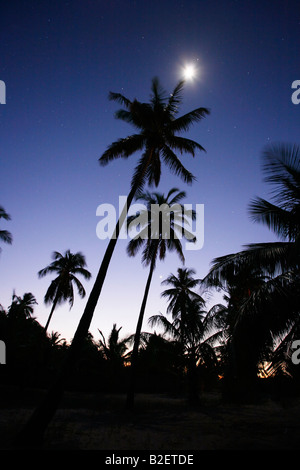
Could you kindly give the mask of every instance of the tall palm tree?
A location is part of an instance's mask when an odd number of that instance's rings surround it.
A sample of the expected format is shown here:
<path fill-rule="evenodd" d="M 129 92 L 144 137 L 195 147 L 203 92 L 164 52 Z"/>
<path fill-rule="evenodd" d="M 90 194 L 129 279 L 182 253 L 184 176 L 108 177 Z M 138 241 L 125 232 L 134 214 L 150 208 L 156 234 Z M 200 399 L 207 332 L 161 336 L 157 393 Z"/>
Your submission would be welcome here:
<path fill-rule="evenodd" d="M 134 404 L 134 393 L 138 355 L 142 325 L 147 301 L 153 274 L 156 266 L 157 259 L 164 260 L 166 256 L 167 251 L 176 251 L 183 264 L 185 260 L 180 239 L 181 235 L 185 238 L 195 242 L 195 237 L 185 228 L 190 219 L 194 220 L 196 215 L 194 210 L 185 211 L 183 206 L 179 203 L 186 195 L 185 191 L 180 191 L 176 188 L 172 188 L 167 195 L 155 192 L 154 193 L 146 192 L 141 194 L 137 199 L 146 202 L 146 209 L 141 211 L 136 215 L 128 217 L 127 223 L 130 228 L 136 225 L 140 225 L 140 231 L 129 243 L 127 249 L 129 256 L 135 256 L 139 250 L 143 247 L 142 262 L 145 266 L 150 266 L 148 277 L 141 306 L 135 333 L 133 350 L 131 358 L 131 379 L 127 397 L 127 407 L 132 408 Z M 167 208 L 168 210 L 161 213 L 161 219 L 158 208 Z M 172 209 L 172 214 L 168 211 Z"/>
<path fill-rule="evenodd" d="M 46 304 L 52 303 L 52 307 L 47 321 L 45 327 L 46 332 L 56 306 L 65 301 L 69 300 L 70 309 L 72 308 L 74 301 L 74 295 L 73 284 L 75 284 L 81 299 L 86 295 L 85 290 L 82 284 L 76 276 L 76 275 L 80 274 L 87 280 L 91 278 L 91 273 L 85 268 L 86 264 L 85 257 L 79 252 L 74 254 L 67 250 L 64 255 L 56 251 L 52 253 L 53 262 L 49 265 L 38 272 L 38 276 L 41 278 L 49 274 L 55 273 L 57 276 L 51 283 L 45 295 L 44 300 Z"/>
<path fill-rule="evenodd" d="M 247 294 L 236 308 L 232 330 L 235 335 L 244 330 L 244 338 L 248 335 L 245 326 L 252 322 L 253 336 L 258 342 L 257 355 L 253 356 L 253 344 L 251 345 L 252 367 L 256 366 L 264 345 L 270 344 L 272 338 L 283 333 L 293 325 L 297 326 L 294 331 L 299 331 L 299 285 L 300 252 L 299 248 L 300 220 L 300 147 L 296 145 L 280 144 L 275 144 L 265 148 L 262 155 L 265 181 L 275 186 L 271 202 L 259 197 L 252 200 L 249 205 L 250 215 L 254 222 L 264 224 L 276 234 L 281 241 L 262 243 L 257 243 L 246 245 L 245 250 L 214 259 L 212 268 L 203 281 L 205 284 L 225 286 L 232 281 L 232 275 L 241 280 L 241 274 L 248 270 L 248 284 L 253 282 L 253 275 L 256 271 L 254 283 Z M 260 282 L 257 276 L 259 270 Z M 264 282 L 261 281 L 264 274 Z M 264 332 L 264 338 L 260 335 Z M 290 335 L 291 341 L 294 335 Z"/>
<path fill-rule="evenodd" d="M 0 230 L 0 240 L 6 243 L 11 244 L 13 239 L 12 236 L 12 235 L 9 231 L 5 230 Z M 8 220 L 12 220 L 10 216 L 1 205 L 0 207 L 0 219 Z M 0 251 L 1 253 L 1 248 Z"/>
<path fill-rule="evenodd" d="M 109 93 L 109 99 L 120 103 L 124 108 L 117 111 L 116 118 L 131 124 L 139 132 L 127 137 L 119 139 L 111 144 L 99 159 L 100 165 L 105 165 L 118 158 L 127 158 L 137 151 L 143 151 L 134 172 L 131 183 L 131 188 L 123 211 L 116 225 L 114 233 L 109 242 L 88 300 L 69 349 L 69 353 L 43 404 L 37 408 L 17 440 L 23 442 L 34 434 L 37 439 L 41 439 L 46 428 L 56 410 L 63 391 L 66 374 L 70 372 L 77 359 L 86 336 L 102 289 L 110 261 L 114 251 L 121 228 L 126 218 L 127 211 L 131 204 L 135 195 L 140 193 L 146 183 L 157 186 L 160 180 L 162 160 L 171 172 L 179 176 L 187 183 L 192 183 L 194 177 L 183 165 L 175 152 L 186 153 L 195 156 L 197 150 L 201 151 L 205 149 L 198 143 L 177 134 L 188 131 L 193 124 L 198 122 L 210 113 L 207 108 L 197 108 L 181 116 L 177 117 L 179 106 L 182 101 L 181 93 L 185 82 L 180 81 L 169 96 L 160 86 L 158 79 L 154 78 L 152 82 L 150 102 L 146 104 L 135 99 L 131 101 L 120 93 Z"/>

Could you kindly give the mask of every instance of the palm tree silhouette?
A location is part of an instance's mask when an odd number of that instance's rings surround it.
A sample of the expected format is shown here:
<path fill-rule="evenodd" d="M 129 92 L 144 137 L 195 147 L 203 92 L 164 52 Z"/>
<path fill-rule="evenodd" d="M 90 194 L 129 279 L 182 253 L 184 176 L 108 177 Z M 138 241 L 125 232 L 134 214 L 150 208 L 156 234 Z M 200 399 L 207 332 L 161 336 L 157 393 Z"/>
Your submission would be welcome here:
<path fill-rule="evenodd" d="M 11 244 L 13 239 L 11 234 L 9 231 L 5 230 L 0 230 L 0 240 L 6 243 Z M 0 207 L 0 219 L 8 220 L 12 220 L 10 216 L 1 205 Z M 1 249 L 0 247 L 0 251 L 1 253 Z"/>
<path fill-rule="evenodd" d="M 34 305 L 38 304 L 32 293 L 25 293 L 22 297 L 18 296 L 13 292 L 12 302 L 8 310 L 8 318 L 13 318 L 20 317 L 28 319 L 31 318 L 34 310 Z"/>
<path fill-rule="evenodd" d="M 107 342 L 101 330 L 98 330 L 102 338 L 99 341 L 99 348 L 110 365 L 114 370 L 117 369 L 124 364 L 125 354 L 128 348 L 128 343 L 132 340 L 132 335 L 129 336 L 122 339 L 120 339 L 120 331 L 123 327 L 117 328 L 117 324 L 113 324 L 113 327 L 110 333 Z"/>
<path fill-rule="evenodd" d="M 172 325 L 163 315 L 157 316 L 152 316 L 150 320 L 151 324 L 159 323 L 164 326 L 170 332 L 179 339 L 181 344 L 182 356 L 190 344 L 189 351 L 190 359 L 188 363 L 188 368 L 190 379 L 190 395 L 189 400 L 194 403 L 198 401 L 198 397 L 196 383 L 196 373 L 195 369 L 196 365 L 194 336 L 199 327 L 199 323 L 205 303 L 204 299 L 192 289 L 200 285 L 201 279 L 194 279 L 195 270 L 188 268 L 178 268 L 176 277 L 172 272 L 162 283 L 164 285 L 171 285 L 172 287 L 162 292 L 162 297 L 168 298 L 169 302 L 167 309 L 167 313 L 172 313 L 173 321 Z"/>
<path fill-rule="evenodd" d="M 136 100 L 131 101 L 120 93 L 110 93 L 109 98 L 123 105 L 125 109 L 117 110 L 116 117 L 134 126 L 140 132 L 126 138 L 120 139 L 109 146 L 99 160 L 100 164 L 104 165 L 117 158 L 127 158 L 137 151 L 144 150 L 134 172 L 131 183 L 131 189 L 124 209 L 117 223 L 114 234 L 108 245 L 101 264 L 93 287 L 69 349 L 67 358 L 57 376 L 44 401 L 35 411 L 15 441 L 23 443 L 32 441 L 33 437 L 41 441 L 45 430 L 56 410 L 64 389 L 64 381 L 77 359 L 86 336 L 101 292 L 108 268 L 122 225 L 125 220 L 127 212 L 125 207 L 129 208 L 135 195 L 141 192 L 146 182 L 158 185 L 161 173 L 161 159 L 166 165 L 170 171 L 179 176 L 187 183 L 192 183 L 194 177 L 182 164 L 174 152 L 185 153 L 195 156 L 196 150 L 204 151 L 201 144 L 175 134 L 188 131 L 192 124 L 196 123 L 209 114 L 209 109 L 200 107 L 177 118 L 178 108 L 182 101 L 181 94 L 184 82 L 180 81 L 174 89 L 172 95 L 167 95 L 160 85 L 158 79 L 154 78 L 152 82 L 152 91 L 150 103 L 143 103 Z"/>
<path fill-rule="evenodd" d="M 150 266 L 149 274 L 147 280 L 139 315 L 134 340 L 134 345 L 131 360 L 131 378 L 127 398 L 127 407 L 132 408 L 134 404 L 134 392 L 141 330 L 149 291 L 154 270 L 156 266 L 157 258 L 164 260 L 168 250 L 171 251 L 176 251 L 183 263 L 185 262 L 180 238 L 183 231 L 183 237 L 195 242 L 195 237 L 185 228 L 190 219 L 195 219 L 196 214 L 193 210 L 186 211 L 183 206 L 179 203 L 186 195 L 185 191 L 180 191 L 176 188 L 172 188 L 167 195 L 155 192 L 154 193 L 146 192 L 141 194 L 137 199 L 142 200 L 146 203 L 146 209 L 133 216 L 128 216 L 127 223 L 129 228 L 139 225 L 141 230 L 129 243 L 127 249 L 129 256 L 135 256 L 139 250 L 143 247 L 142 262 L 145 266 Z M 172 213 L 163 210 L 161 219 L 158 209 L 158 207 L 172 209 Z"/>
<path fill-rule="evenodd" d="M 72 308 L 74 301 L 74 295 L 73 284 L 75 284 L 81 299 L 86 295 L 85 290 L 82 284 L 75 275 L 80 274 L 86 279 L 90 279 L 91 273 L 85 268 L 86 264 L 85 257 L 80 252 L 73 254 L 68 250 L 63 255 L 55 250 L 52 255 L 53 262 L 49 265 L 38 272 L 38 276 L 41 278 L 49 274 L 54 273 L 59 274 L 51 283 L 45 295 L 44 300 L 46 304 L 52 303 L 52 307 L 45 327 L 46 332 L 56 306 L 65 301 L 69 300 L 70 309 Z"/>
<path fill-rule="evenodd" d="M 186 268 L 178 268 L 176 277 L 172 272 L 162 283 L 162 285 L 171 285 L 172 287 L 163 291 L 161 295 L 169 300 L 169 304 L 167 308 L 167 313 L 172 313 L 173 319 L 179 319 L 181 326 L 179 329 L 181 333 L 181 340 L 183 346 L 186 340 L 186 330 L 185 330 L 187 310 L 194 300 L 196 301 L 204 307 L 205 303 L 204 299 L 197 293 L 192 290 L 201 285 L 201 279 L 196 279 L 192 276 L 196 273 L 194 269 Z"/>

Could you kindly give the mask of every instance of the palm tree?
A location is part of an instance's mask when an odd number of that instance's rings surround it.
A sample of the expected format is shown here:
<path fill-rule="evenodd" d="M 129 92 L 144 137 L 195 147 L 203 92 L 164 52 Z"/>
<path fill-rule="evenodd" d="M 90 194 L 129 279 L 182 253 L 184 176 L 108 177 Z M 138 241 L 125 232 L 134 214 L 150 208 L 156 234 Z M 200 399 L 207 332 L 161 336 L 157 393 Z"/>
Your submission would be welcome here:
<path fill-rule="evenodd" d="M 173 323 L 169 322 L 166 318 L 161 315 L 151 317 L 149 322 L 153 325 L 159 323 L 180 342 L 182 358 L 195 332 L 195 323 L 197 329 L 202 310 L 205 304 L 204 299 L 192 289 L 200 285 L 200 279 L 194 279 L 195 270 L 188 268 L 178 268 L 176 277 L 172 272 L 162 283 L 162 285 L 171 285 L 172 287 L 162 292 L 162 297 L 168 298 L 169 302 L 167 309 L 167 313 L 172 313 Z M 189 377 L 192 379 L 189 381 L 190 389 L 190 394 L 189 398 L 190 402 L 194 402 L 198 401 L 198 397 L 196 387 L 194 345 L 192 340 L 190 351 L 191 358 L 188 364 Z M 190 318 L 192 318 L 193 327 L 191 328 Z M 194 308 L 197 303 L 197 309 Z"/>
<path fill-rule="evenodd" d="M 191 126 L 209 114 L 209 110 L 203 107 L 195 109 L 179 117 L 177 116 L 179 106 L 182 100 L 181 95 L 184 84 L 183 80 L 178 83 L 171 94 L 167 95 L 160 85 L 158 79 L 154 78 L 152 84 L 150 102 L 144 103 L 137 100 L 132 101 L 118 93 L 109 93 L 109 99 L 120 103 L 124 108 L 117 111 L 116 118 L 131 124 L 139 132 L 127 137 L 119 139 L 111 144 L 99 159 L 100 165 L 105 165 L 118 158 L 127 158 L 137 151 L 143 151 L 134 172 L 131 183 L 131 188 L 123 211 L 116 225 L 114 233 L 109 242 L 88 300 L 69 349 L 69 354 L 49 392 L 43 404 L 35 410 L 19 440 L 24 443 L 24 439 L 28 438 L 34 434 L 37 439 L 41 438 L 56 409 L 63 391 L 66 374 L 69 373 L 77 359 L 86 336 L 102 289 L 110 261 L 114 251 L 121 228 L 126 218 L 127 212 L 135 196 L 141 192 L 146 182 L 158 186 L 161 173 L 161 160 L 165 163 L 171 172 L 179 176 L 187 183 L 192 183 L 194 177 L 183 165 L 175 152 L 186 153 L 195 156 L 197 150 L 201 151 L 205 150 L 200 144 L 190 139 L 177 135 L 178 133 L 188 131 Z"/>
<path fill-rule="evenodd" d="M 12 236 L 10 232 L 6 230 L 0 230 L 0 240 L 6 243 L 11 244 L 13 239 Z M 2 218 L 5 220 L 11 220 L 11 218 L 10 216 L 1 205 L 0 208 L 0 219 Z M 0 250 L 1 252 L 1 248 Z"/>
<path fill-rule="evenodd" d="M 185 326 L 186 322 L 187 308 L 190 306 L 192 301 L 197 301 L 204 306 L 206 301 L 197 293 L 192 290 L 199 286 L 202 280 L 194 278 L 195 270 L 188 268 L 178 268 L 176 277 L 172 272 L 162 283 L 164 285 L 171 285 L 172 287 L 162 292 L 162 297 L 168 298 L 169 302 L 167 309 L 167 313 L 172 313 L 173 319 L 179 319 L 181 325 L 180 329 L 181 335 L 181 343 L 184 345 L 186 338 Z"/>
<path fill-rule="evenodd" d="M 25 293 L 22 297 L 18 296 L 13 292 L 12 302 L 8 310 L 8 318 L 13 318 L 18 317 L 26 319 L 33 318 L 32 316 L 34 309 L 34 305 L 38 304 L 32 293 Z"/>
<path fill-rule="evenodd" d="M 131 379 L 127 397 L 127 407 L 132 408 L 134 404 L 134 392 L 141 331 L 147 300 L 154 270 L 156 266 L 157 258 L 164 261 L 167 251 L 176 251 L 183 263 L 185 260 L 182 249 L 180 238 L 182 232 L 184 237 L 195 242 L 195 237 L 186 228 L 189 218 L 194 219 L 196 215 L 194 211 L 186 211 L 183 206 L 179 203 L 186 195 L 185 191 L 180 191 L 176 188 L 172 188 L 167 195 L 155 192 L 154 193 L 146 192 L 141 194 L 138 200 L 143 200 L 146 204 L 147 208 L 134 216 L 129 216 L 127 220 L 128 226 L 132 228 L 136 225 L 140 226 L 141 230 L 129 243 L 127 249 L 129 256 L 135 256 L 139 250 L 143 247 L 142 262 L 145 266 L 150 266 L 150 268 L 139 315 L 134 340 L 134 345 L 131 360 Z M 163 211 L 161 220 L 158 209 L 158 207 L 172 209 L 172 217 L 169 211 Z"/>
<path fill-rule="evenodd" d="M 86 295 L 85 290 L 82 284 L 76 276 L 78 274 L 82 275 L 87 280 L 91 278 L 91 273 L 85 268 L 86 264 L 85 257 L 80 252 L 73 254 L 68 249 L 64 255 L 56 251 L 52 253 L 53 262 L 49 265 L 38 272 L 38 276 L 41 278 L 51 273 L 55 273 L 58 275 L 51 283 L 45 295 L 44 300 L 46 304 L 52 303 L 52 307 L 45 327 L 46 332 L 56 306 L 65 301 L 69 300 L 70 309 L 72 308 L 74 301 L 74 295 L 73 284 L 75 284 L 81 299 Z"/>
<path fill-rule="evenodd" d="M 103 354 L 106 360 L 109 361 L 113 369 L 118 368 L 124 364 L 125 354 L 128 348 L 128 343 L 132 340 L 132 335 L 129 336 L 122 339 L 120 339 L 120 333 L 121 327 L 117 329 L 117 325 L 113 323 L 113 327 L 111 331 L 107 341 L 106 340 L 102 332 L 98 328 L 101 338 L 99 341 L 100 350 Z"/>
<path fill-rule="evenodd" d="M 273 202 L 257 197 L 250 202 L 249 209 L 250 215 L 254 222 L 261 223 L 265 225 L 275 233 L 281 240 L 275 242 L 248 244 L 243 251 L 214 259 L 212 268 L 203 281 L 206 285 L 218 285 L 224 287 L 232 282 L 234 276 L 238 281 L 236 288 L 240 287 L 241 275 L 245 278 L 244 272 L 248 273 L 248 295 L 244 295 L 235 307 L 235 313 L 231 328 L 236 339 L 244 331 L 243 338 L 249 337 L 249 325 L 252 324 L 252 342 L 244 356 L 252 357 L 252 370 L 256 366 L 266 345 L 269 350 L 273 339 L 291 329 L 291 325 L 295 325 L 295 332 L 299 331 L 299 276 L 300 258 L 299 254 L 300 212 L 300 146 L 283 144 L 276 144 L 265 148 L 262 155 L 263 159 L 263 170 L 265 174 L 265 181 L 274 185 Z M 254 354 L 253 341 L 256 341 L 256 354 Z M 294 339 L 292 333 L 288 339 Z M 243 288 L 247 287 L 245 283 Z"/>

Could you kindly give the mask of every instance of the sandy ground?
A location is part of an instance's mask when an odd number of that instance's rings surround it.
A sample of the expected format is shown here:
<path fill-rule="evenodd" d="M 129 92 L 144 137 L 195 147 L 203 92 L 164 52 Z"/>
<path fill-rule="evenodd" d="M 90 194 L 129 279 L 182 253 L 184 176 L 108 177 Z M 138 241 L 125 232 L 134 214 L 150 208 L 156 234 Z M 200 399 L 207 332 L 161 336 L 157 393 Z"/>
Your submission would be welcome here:
<path fill-rule="evenodd" d="M 222 404 L 219 395 L 211 393 L 203 397 L 201 406 L 196 409 L 189 408 L 184 400 L 160 395 L 137 395 L 135 410 L 130 412 L 125 409 L 125 395 L 88 395 L 74 394 L 62 404 L 48 428 L 44 448 L 51 450 L 162 450 L 247 450 L 297 450 L 300 440 L 300 399 L 284 406 L 271 400 L 259 405 L 242 405 Z M 12 406 L 0 409 L 0 430 L 1 448 L 6 449 L 11 438 L 31 414 L 32 408 L 16 407 Z"/>

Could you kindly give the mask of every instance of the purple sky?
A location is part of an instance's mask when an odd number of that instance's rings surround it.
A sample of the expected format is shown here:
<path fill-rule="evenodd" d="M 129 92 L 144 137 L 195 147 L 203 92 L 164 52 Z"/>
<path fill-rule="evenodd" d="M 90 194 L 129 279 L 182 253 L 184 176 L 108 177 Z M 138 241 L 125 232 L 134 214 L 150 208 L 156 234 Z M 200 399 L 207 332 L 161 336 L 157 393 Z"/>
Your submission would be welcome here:
<path fill-rule="evenodd" d="M 300 78 L 300 9 L 298 1 L 238 1 L 194 0 L 108 1 L 76 0 L 68 1 L 11 1 L 1 7 L 0 45 L 0 79 L 6 83 L 6 104 L 0 106 L 1 168 L 1 204 L 12 217 L 10 222 L 2 222 L 1 228 L 9 230 L 13 236 L 12 246 L 1 243 L 0 268 L 0 303 L 7 309 L 14 289 L 18 296 L 31 291 L 39 302 L 34 314 L 43 326 L 51 309 L 43 304 L 43 297 L 53 277 L 38 279 L 37 272 L 50 263 L 52 251 L 81 251 L 94 278 L 83 282 L 88 295 L 91 288 L 107 244 L 96 237 L 97 205 L 104 203 L 118 204 L 119 195 L 127 195 L 138 154 L 127 160 L 118 160 L 103 168 L 97 160 L 111 142 L 134 132 L 130 126 L 113 118 L 118 105 L 108 101 L 108 91 L 120 92 L 132 100 L 148 101 L 152 77 L 158 76 L 165 89 L 170 93 L 181 77 L 182 66 L 190 62 L 198 67 L 197 79 L 185 85 L 182 113 L 201 106 L 211 108 L 211 115 L 193 127 L 187 136 L 199 142 L 208 151 L 193 158 L 186 156 L 181 159 L 198 180 L 188 187 L 164 168 L 159 191 L 166 192 L 174 186 L 187 191 L 186 203 L 205 205 L 204 246 L 200 251 L 186 251 L 186 266 L 195 268 L 198 277 L 206 276 L 213 258 L 240 250 L 243 244 L 275 240 L 267 228 L 252 224 L 247 213 L 247 204 L 256 195 L 269 198 L 269 187 L 262 181 L 261 152 L 266 144 L 279 141 L 299 143 L 300 106 L 292 103 L 292 82 Z M 127 258 L 125 241 L 119 240 L 90 329 L 95 338 L 99 340 L 98 327 L 106 336 L 115 322 L 124 335 L 134 332 L 148 271 L 140 265 L 140 256 Z M 160 298 L 161 280 L 181 266 L 178 257 L 171 253 L 164 262 L 158 264 L 153 280 L 143 329 L 151 331 L 146 322 L 149 316 L 165 311 L 165 302 Z M 73 310 L 66 304 L 56 309 L 49 327 L 69 340 L 73 336 L 87 299 L 80 300 L 76 294 Z"/>

